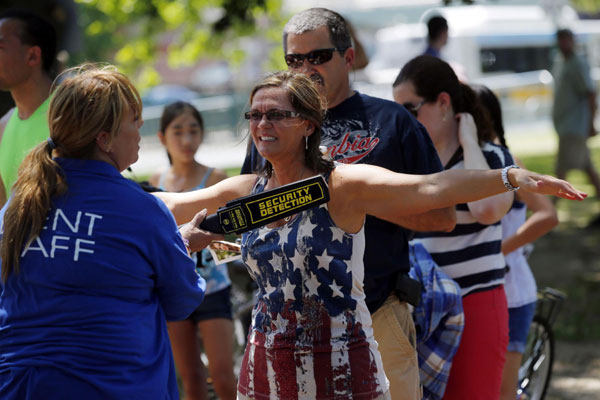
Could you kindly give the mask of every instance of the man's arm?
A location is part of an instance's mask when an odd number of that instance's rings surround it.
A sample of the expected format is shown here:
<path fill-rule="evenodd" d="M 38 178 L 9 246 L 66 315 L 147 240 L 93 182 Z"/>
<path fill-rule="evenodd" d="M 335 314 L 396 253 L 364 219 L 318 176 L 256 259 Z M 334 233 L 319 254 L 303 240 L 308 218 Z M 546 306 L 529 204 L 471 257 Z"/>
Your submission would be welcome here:
<path fill-rule="evenodd" d="M 415 231 L 421 231 L 425 232 L 430 231 L 439 231 L 450 232 L 455 228 L 456 222 L 456 217 L 455 206 L 434 210 L 424 213 L 407 216 L 402 218 L 399 225 L 405 228 Z"/>

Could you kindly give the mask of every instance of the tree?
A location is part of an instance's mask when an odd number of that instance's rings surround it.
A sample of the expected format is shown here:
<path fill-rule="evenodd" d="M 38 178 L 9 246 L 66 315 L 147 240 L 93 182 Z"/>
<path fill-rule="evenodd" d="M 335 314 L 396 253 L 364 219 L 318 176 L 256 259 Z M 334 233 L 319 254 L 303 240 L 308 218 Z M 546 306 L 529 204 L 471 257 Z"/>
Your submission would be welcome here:
<path fill-rule="evenodd" d="M 572 5 L 578 11 L 586 14 L 599 16 L 600 12 L 600 0 L 571 0 Z"/>
<path fill-rule="evenodd" d="M 143 87 L 160 83 L 160 78 L 153 65 L 158 57 L 164 55 L 165 46 L 169 64 L 173 67 L 192 64 L 205 57 L 215 57 L 224 58 L 234 65 L 238 64 L 245 58 L 245 51 L 240 44 L 240 39 L 249 36 L 261 36 L 269 43 L 279 43 L 284 20 L 281 14 L 281 0 L 76 0 L 79 6 L 80 25 L 85 29 L 84 51 L 75 57 L 74 62 L 88 60 L 113 62 L 124 72 L 132 77 L 138 86 Z M 281 69 L 283 65 L 283 54 L 273 55 L 267 61 L 269 69 Z M 275 52 L 281 53 L 280 46 L 273 46 Z"/>

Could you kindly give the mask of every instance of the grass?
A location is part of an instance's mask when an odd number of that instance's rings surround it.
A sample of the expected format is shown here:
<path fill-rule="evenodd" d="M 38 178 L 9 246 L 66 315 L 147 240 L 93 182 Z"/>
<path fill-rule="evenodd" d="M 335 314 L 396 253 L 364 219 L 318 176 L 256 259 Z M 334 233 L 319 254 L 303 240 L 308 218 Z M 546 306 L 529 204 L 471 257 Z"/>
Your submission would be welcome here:
<path fill-rule="evenodd" d="M 241 174 L 240 173 L 241 167 L 229 167 L 231 168 L 226 168 L 225 171 L 229 177 L 234 176 Z"/>
<path fill-rule="evenodd" d="M 580 171 L 571 171 L 566 178 L 579 189 L 587 192 L 591 196 L 583 202 L 560 200 L 556 204 L 561 223 L 556 229 L 536 242 L 535 249 L 529 261 L 539 287 L 550 286 L 561 290 L 567 294 L 567 299 L 554 327 L 557 339 L 577 341 L 581 340 L 596 341 L 600 339 L 600 228 L 586 228 L 590 221 L 600 215 L 600 201 L 594 192 L 594 188 L 589 183 L 585 174 Z M 528 169 L 542 173 L 553 174 L 555 158 L 554 154 L 520 157 Z M 591 154 L 596 167 L 600 166 L 600 148 L 594 148 Z"/>

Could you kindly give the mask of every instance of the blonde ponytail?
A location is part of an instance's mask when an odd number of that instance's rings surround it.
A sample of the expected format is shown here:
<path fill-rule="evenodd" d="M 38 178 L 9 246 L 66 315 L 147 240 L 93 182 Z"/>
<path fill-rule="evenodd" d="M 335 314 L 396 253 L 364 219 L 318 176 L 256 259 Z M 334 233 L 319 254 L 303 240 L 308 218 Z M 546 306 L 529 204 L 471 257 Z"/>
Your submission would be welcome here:
<path fill-rule="evenodd" d="M 3 231 L 0 249 L 0 256 L 2 260 L 1 273 L 1 278 L 4 283 L 10 274 L 19 270 L 19 258 L 22 247 L 31 243 L 43 228 L 47 214 L 51 206 L 52 198 L 67 192 L 67 185 L 61 168 L 51 157 L 52 147 L 49 142 L 45 141 L 36 146 L 25 158 L 18 171 L 18 177 L 13 189 L 13 194 L 4 216 Z"/>

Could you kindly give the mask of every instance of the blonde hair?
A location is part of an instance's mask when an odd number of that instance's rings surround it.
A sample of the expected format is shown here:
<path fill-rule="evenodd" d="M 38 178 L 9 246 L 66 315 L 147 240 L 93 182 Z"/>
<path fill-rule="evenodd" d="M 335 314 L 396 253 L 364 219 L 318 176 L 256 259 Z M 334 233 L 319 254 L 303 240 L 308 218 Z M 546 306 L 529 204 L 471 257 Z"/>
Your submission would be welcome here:
<path fill-rule="evenodd" d="M 128 78 L 109 65 L 84 64 L 65 71 L 53 84 L 53 93 L 49 108 L 48 117 L 50 140 L 38 144 L 25 158 L 18 171 L 18 177 L 13 187 L 13 194 L 5 214 L 3 234 L 0 245 L 1 269 L 1 278 L 4 283 L 11 273 L 19 271 L 19 258 L 22 248 L 32 242 L 42 229 L 53 198 L 65 194 L 68 189 L 64 174 L 59 164 L 52 159 L 53 154 L 60 157 L 80 159 L 90 159 L 94 153 L 96 146 L 96 137 L 101 132 L 108 132 L 112 140 L 119 130 L 124 113 L 130 108 L 135 115 L 141 115 L 142 103 L 138 92 Z"/>
<path fill-rule="evenodd" d="M 323 98 L 322 98 L 316 85 L 310 78 L 304 74 L 292 71 L 280 71 L 268 75 L 258 84 L 252 90 L 250 96 L 250 106 L 256 94 L 260 90 L 266 88 L 283 88 L 289 95 L 292 106 L 296 112 L 300 113 L 303 117 L 314 125 L 315 130 L 308 138 L 305 154 L 305 165 L 312 170 L 319 173 L 327 173 L 333 169 L 333 162 L 324 158 L 319 148 L 322 134 L 322 124 L 324 119 L 326 108 Z M 272 166 L 268 160 L 265 160 L 265 164 L 260 172 L 264 173 L 269 177 L 272 172 Z"/>

